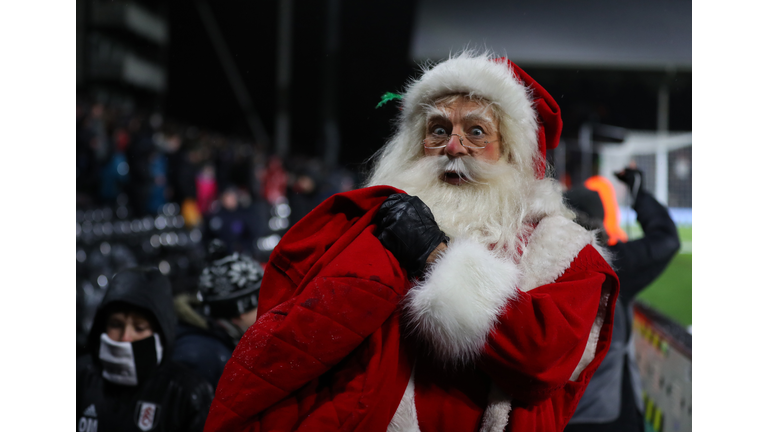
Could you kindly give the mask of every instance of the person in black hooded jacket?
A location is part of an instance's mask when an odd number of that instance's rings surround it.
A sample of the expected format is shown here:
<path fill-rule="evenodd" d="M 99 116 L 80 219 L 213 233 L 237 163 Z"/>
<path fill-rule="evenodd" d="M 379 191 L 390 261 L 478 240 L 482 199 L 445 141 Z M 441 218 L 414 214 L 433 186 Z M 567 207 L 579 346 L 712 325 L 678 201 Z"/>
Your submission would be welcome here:
<path fill-rule="evenodd" d="M 103 300 L 96 313 L 88 339 L 89 354 L 77 360 L 77 428 L 78 432 L 123 431 L 202 431 L 213 396 L 213 390 L 207 382 L 194 372 L 171 360 L 175 335 L 175 319 L 170 282 L 156 269 L 131 268 L 117 273 L 113 278 Z"/>
<path fill-rule="evenodd" d="M 666 208 L 644 189 L 642 171 L 628 167 L 614 175 L 628 187 L 638 221 L 644 232 L 644 237 L 624 243 L 620 242 L 607 248 L 613 257 L 613 264 L 620 283 L 619 299 L 616 304 L 612 339 L 609 352 L 593 376 L 564 432 L 643 432 L 645 428 L 643 420 L 640 374 L 635 358 L 632 335 L 633 311 L 633 302 L 636 296 L 663 272 L 677 253 L 680 247 L 677 229 Z M 603 215 L 602 203 L 597 193 L 581 187 L 565 192 L 565 198 L 577 215 L 576 221 L 589 229 L 601 228 Z"/>

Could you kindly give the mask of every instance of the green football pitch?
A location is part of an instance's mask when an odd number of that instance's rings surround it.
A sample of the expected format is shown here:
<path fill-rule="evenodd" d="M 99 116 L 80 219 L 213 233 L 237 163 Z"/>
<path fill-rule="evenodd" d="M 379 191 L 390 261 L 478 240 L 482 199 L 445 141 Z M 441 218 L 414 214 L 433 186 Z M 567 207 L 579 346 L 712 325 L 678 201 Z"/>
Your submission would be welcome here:
<path fill-rule="evenodd" d="M 662 275 L 638 295 L 639 299 L 649 304 L 654 308 L 686 327 L 692 324 L 692 254 L 691 250 L 692 234 L 692 227 L 678 227 L 681 243 L 681 249 Z"/>

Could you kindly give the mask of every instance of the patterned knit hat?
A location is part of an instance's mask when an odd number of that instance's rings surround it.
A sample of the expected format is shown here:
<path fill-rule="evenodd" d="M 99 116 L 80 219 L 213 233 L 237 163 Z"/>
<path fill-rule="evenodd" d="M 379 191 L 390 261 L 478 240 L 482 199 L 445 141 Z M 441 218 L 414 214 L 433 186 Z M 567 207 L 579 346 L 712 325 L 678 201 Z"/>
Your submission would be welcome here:
<path fill-rule="evenodd" d="M 256 308 L 258 304 L 258 294 L 263 276 L 263 270 L 261 265 L 250 257 L 234 253 L 226 256 L 226 247 L 220 240 L 213 240 L 209 246 L 209 265 L 205 268 L 200 276 L 198 297 L 203 304 L 203 314 L 213 318 L 232 318 Z"/>

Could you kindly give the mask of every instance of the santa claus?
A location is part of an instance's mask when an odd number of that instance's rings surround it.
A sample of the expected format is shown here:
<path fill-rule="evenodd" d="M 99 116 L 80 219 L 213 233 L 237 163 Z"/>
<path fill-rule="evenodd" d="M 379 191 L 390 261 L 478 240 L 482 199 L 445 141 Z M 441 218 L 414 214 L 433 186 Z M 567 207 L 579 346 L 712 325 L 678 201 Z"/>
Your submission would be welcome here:
<path fill-rule="evenodd" d="M 618 283 L 593 235 L 575 223 L 554 180 L 545 177 L 545 152 L 558 144 L 561 125 L 559 110 L 551 96 L 517 66 L 506 59 L 464 52 L 430 68 L 408 86 L 402 98 L 398 128 L 393 138 L 374 156 L 374 167 L 366 188 L 331 197 L 290 230 L 271 256 L 262 284 L 258 321 L 246 333 L 221 377 L 205 430 L 410 431 L 562 431 L 609 345 Z"/>

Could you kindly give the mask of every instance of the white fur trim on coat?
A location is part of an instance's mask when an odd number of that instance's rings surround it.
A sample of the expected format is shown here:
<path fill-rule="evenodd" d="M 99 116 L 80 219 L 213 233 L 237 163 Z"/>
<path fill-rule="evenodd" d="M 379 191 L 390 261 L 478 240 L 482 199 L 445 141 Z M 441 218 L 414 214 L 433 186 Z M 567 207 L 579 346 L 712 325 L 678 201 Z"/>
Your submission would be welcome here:
<path fill-rule="evenodd" d="M 583 248 L 590 244 L 603 253 L 593 234 L 567 218 L 560 216 L 550 216 L 542 219 L 531 235 L 519 264 L 498 256 L 479 243 L 468 239 L 455 239 L 430 269 L 426 277 L 409 291 L 403 304 L 407 326 L 429 344 L 438 358 L 450 363 L 467 363 L 479 356 L 489 334 L 506 304 L 517 296 L 518 291 L 528 292 L 540 286 L 552 283 L 560 277 Z M 603 295 L 601 306 L 594 322 L 582 360 L 572 376 L 574 380 L 594 357 L 597 339 L 603 322 L 607 297 Z"/>
<path fill-rule="evenodd" d="M 528 244 L 520 263 L 524 276 L 523 280 L 520 286 L 520 290 L 526 292 L 543 285 L 551 283 L 563 274 L 573 260 L 583 248 L 593 240 L 593 236 L 582 227 L 567 218 L 559 216 L 553 216 L 542 219 L 529 238 Z"/>
<path fill-rule="evenodd" d="M 410 290 L 403 304 L 407 325 L 431 345 L 438 358 L 451 362 L 468 362 L 480 355 L 487 337 L 507 302 L 516 298 L 519 291 L 527 292 L 555 281 L 567 270 L 580 251 L 587 245 L 592 245 L 608 260 L 605 250 L 596 243 L 595 235 L 563 216 L 550 216 L 542 219 L 531 235 L 519 265 L 497 256 L 479 243 L 465 239 L 458 239 L 452 242 L 431 268 L 425 279 Z M 481 425 L 481 432 L 503 431 L 506 427 L 511 407 L 510 397 L 493 384 Z M 412 372 L 408 387 L 387 432 L 418 432 L 418 426 L 413 388 L 414 372 Z M 584 352 L 569 380 L 575 381 L 595 357 L 597 342 L 604 320 L 610 293 L 604 289 Z"/>
<path fill-rule="evenodd" d="M 604 288 L 601 293 L 600 304 L 598 308 L 598 312 L 591 328 L 589 338 L 581 359 L 572 374 L 570 378 L 571 381 L 577 381 L 581 373 L 594 359 L 599 336 L 604 320 L 610 296 L 610 291 Z"/>
<path fill-rule="evenodd" d="M 416 410 L 415 401 L 415 366 L 414 364 L 409 381 L 400 403 L 387 429 L 387 432 L 420 432 Z"/>
<path fill-rule="evenodd" d="M 511 410 L 511 400 L 498 386 L 492 383 L 488 398 L 488 404 L 484 412 L 480 432 L 504 432 L 509 420 L 509 414 Z"/>
<path fill-rule="evenodd" d="M 605 249 L 597 243 L 594 233 L 586 230 L 574 222 L 562 216 L 551 216 L 541 220 L 530 238 L 526 251 L 521 260 L 520 266 L 524 276 L 520 287 L 521 291 L 527 292 L 540 286 L 553 282 L 562 275 L 579 252 L 587 245 L 591 245 L 610 263 L 610 257 Z M 592 326 L 586 347 L 581 359 L 571 376 L 571 381 L 577 380 L 580 374 L 594 358 L 596 351 L 597 343 L 604 319 L 610 293 L 603 291 L 601 297 L 598 312 Z"/>
<path fill-rule="evenodd" d="M 436 353 L 436 357 L 451 363 L 467 363 L 480 354 L 488 335 L 507 302 L 516 297 L 520 271 L 514 263 L 498 257 L 478 242 L 465 239 L 457 239 L 450 243 L 445 252 L 437 260 L 428 273 L 424 281 L 420 282 L 408 292 L 403 306 L 407 323 L 419 336 L 427 340 Z"/>

